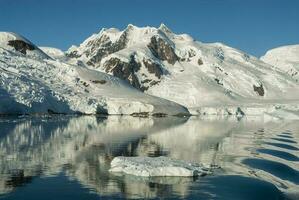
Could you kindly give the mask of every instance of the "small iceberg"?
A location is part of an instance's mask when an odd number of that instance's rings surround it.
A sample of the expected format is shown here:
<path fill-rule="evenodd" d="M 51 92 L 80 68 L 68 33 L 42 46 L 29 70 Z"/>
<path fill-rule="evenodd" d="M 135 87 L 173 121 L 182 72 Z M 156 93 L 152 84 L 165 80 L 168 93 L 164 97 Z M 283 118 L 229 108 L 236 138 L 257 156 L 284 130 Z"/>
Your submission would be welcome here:
<path fill-rule="evenodd" d="M 202 176 L 208 174 L 209 170 L 201 165 L 196 163 L 192 163 L 184 161 L 161 156 L 162 157 L 126 157 L 120 156 L 114 158 L 111 163 L 111 167 L 109 171 L 115 173 L 123 173 L 138 176 L 148 177 L 169 176 L 191 177 L 194 176 Z"/>

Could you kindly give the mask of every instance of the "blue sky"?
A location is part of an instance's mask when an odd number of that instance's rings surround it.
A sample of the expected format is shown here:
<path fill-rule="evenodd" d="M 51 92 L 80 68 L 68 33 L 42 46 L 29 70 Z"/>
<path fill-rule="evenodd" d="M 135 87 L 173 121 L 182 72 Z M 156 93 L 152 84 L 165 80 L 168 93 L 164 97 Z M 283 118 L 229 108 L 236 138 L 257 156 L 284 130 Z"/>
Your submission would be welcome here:
<path fill-rule="evenodd" d="M 176 33 L 188 33 L 196 39 L 205 42 L 222 42 L 233 47 L 237 48 L 257 56 L 263 55 L 268 49 L 283 45 L 299 43 L 299 0 L 293 0 L 180 0 L 96 0 L 25 0 L 0 0 L 0 30 L 16 32 L 22 34 L 36 44 L 42 46 L 51 46 L 60 48 L 64 50 L 68 49 L 72 44 L 78 44 L 94 32 L 98 32 L 101 28 L 115 27 L 121 29 L 125 28 L 129 23 L 139 26 L 158 26 L 162 22 Z"/>

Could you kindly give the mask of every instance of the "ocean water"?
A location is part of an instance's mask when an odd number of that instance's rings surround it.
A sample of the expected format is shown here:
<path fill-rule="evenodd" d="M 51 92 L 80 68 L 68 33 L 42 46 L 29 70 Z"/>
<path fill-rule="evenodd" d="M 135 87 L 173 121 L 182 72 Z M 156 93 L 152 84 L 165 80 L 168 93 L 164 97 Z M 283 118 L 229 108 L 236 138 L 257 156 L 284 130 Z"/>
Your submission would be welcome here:
<path fill-rule="evenodd" d="M 250 199 L 254 200 L 299 199 L 299 121 L 265 121 L 261 118 L 244 118 L 240 119 L 215 117 L 203 118 L 194 117 L 188 118 L 175 117 L 155 118 L 142 118 L 119 116 L 100 117 L 90 116 L 47 116 L 27 117 L 12 117 L 0 118 L 0 199 L 40 200 L 57 199 L 71 200 L 82 199 L 220 199 L 233 200 Z M 161 177 L 149 178 L 109 173 L 110 163 L 115 156 L 167 156 L 178 159 L 201 163 L 213 167 L 212 174 L 201 177 L 186 178 L 180 177 Z"/>

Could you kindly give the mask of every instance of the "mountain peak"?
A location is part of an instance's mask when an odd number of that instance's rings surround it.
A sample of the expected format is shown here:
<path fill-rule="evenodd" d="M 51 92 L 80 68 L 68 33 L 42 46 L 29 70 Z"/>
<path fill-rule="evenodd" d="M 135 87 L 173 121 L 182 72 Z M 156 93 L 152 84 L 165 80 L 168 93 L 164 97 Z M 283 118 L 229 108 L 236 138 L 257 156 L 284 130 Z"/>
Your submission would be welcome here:
<path fill-rule="evenodd" d="M 138 28 L 138 27 L 132 24 L 128 24 L 126 28 L 126 30 L 132 30 Z"/>
<path fill-rule="evenodd" d="M 166 33 L 172 33 L 172 31 L 163 23 L 161 23 L 158 29 Z"/>

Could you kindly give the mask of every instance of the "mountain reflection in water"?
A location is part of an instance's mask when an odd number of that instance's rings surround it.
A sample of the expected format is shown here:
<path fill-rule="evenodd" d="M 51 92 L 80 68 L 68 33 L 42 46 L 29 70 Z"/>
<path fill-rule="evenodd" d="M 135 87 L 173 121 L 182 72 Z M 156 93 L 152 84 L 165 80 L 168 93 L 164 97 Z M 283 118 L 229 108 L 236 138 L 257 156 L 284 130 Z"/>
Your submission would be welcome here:
<path fill-rule="evenodd" d="M 298 187 L 299 170 L 298 163 L 299 158 L 298 143 L 299 122 L 290 122 L 274 121 L 264 122 L 260 119 L 243 119 L 239 121 L 234 119 L 204 119 L 195 117 L 187 118 L 176 117 L 154 118 L 144 118 L 113 116 L 106 118 L 91 116 L 72 117 L 68 116 L 43 116 L 45 117 L 0 118 L 0 198 L 9 199 L 78 199 L 87 198 L 91 199 L 104 198 L 156 198 L 217 199 L 283 199 L 283 193 Z M 108 172 L 111 160 L 116 156 L 168 156 L 173 158 L 202 163 L 206 165 L 214 165 L 222 167 L 209 176 L 194 178 L 172 177 L 158 177 L 148 178 L 125 175 L 116 175 Z M 43 193 L 35 191 L 43 185 Z M 45 191 L 50 194 L 44 196 Z"/>

